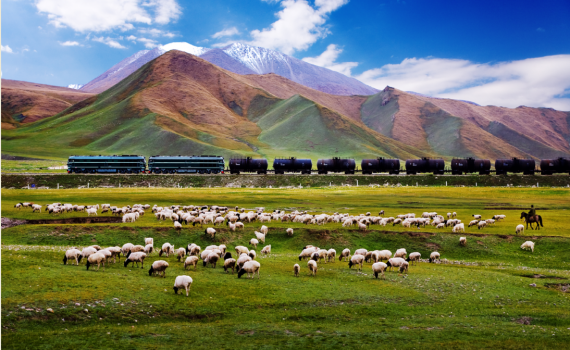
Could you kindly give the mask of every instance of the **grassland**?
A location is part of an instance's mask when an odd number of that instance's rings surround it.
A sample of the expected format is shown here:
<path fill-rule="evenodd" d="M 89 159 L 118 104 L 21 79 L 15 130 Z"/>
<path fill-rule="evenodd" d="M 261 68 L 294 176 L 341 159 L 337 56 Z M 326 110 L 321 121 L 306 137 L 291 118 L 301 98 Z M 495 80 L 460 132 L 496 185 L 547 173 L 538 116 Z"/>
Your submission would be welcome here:
<path fill-rule="evenodd" d="M 267 241 L 272 247 L 272 255 L 258 258 L 261 264 L 261 279 L 248 280 L 225 274 L 221 268 L 203 268 L 186 272 L 174 257 L 166 258 L 170 265 L 165 279 L 148 277 L 147 268 L 159 256 L 153 255 L 145 263 L 145 269 L 127 268 L 118 263 L 98 272 L 86 270 L 84 266 L 63 266 L 61 260 L 68 246 L 142 244 L 144 237 L 154 237 L 156 247 L 167 241 L 179 247 L 194 241 L 204 248 L 213 242 L 204 238 L 202 227 L 184 227 L 178 236 L 170 222 L 159 222 L 147 214 L 134 224 L 60 225 L 23 225 L 2 230 L 2 346 L 6 348 L 169 348 L 183 346 L 195 348 L 307 348 L 312 346 L 391 349 L 480 348 L 513 349 L 565 348 L 570 342 L 570 304 L 567 293 L 558 284 L 568 284 L 570 263 L 569 190 L 544 188 L 534 189 L 480 188 L 331 188 L 315 189 L 106 189 L 43 191 L 2 190 L 2 216 L 21 219 L 48 218 L 46 213 L 36 214 L 12 208 L 17 201 L 81 203 L 144 204 L 218 204 L 254 208 L 262 205 L 269 211 L 276 209 L 360 213 L 384 209 L 388 215 L 429 210 L 444 213 L 455 210 L 464 222 L 477 212 L 485 217 L 500 213 L 507 214 L 507 219 L 483 231 L 467 229 L 467 247 L 458 246 L 458 235 L 431 228 L 408 230 L 398 227 L 372 227 L 366 234 L 335 224 L 312 226 L 271 222 Z M 308 243 L 335 250 L 358 248 L 419 251 L 425 259 L 435 249 L 450 263 L 412 266 L 408 275 L 388 271 L 386 280 L 373 280 L 369 263 L 360 274 L 343 262 L 320 263 L 317 278 L 309 277 L 305 262 L 301 263 L 301 277 L 293 278 L 292 267 L 301 248 Z M 520 210 L 505 209 L 531 205 L 537 206 L 546 226 L 539 231 L 527 231 L 521 236 L 513 236 Z M 259 224 L 246 225 L 244 232 L 232 233 L 224 227 L 218 228 L 215 244 L 226 243 L 232 252 L 235 245 L 246 244 Z M 187 273 L 195 280 L 189 297 L 173 294 L 172 287 L 174 276 Z M 537 243 L 534 253 L 520 250 L 520 244 L 529 238 Z M 286 226 L 296 229 L 293 238 L 284 234 Z M 68 213 L 60 217 L 87 216 L 82 213 Z M 537 274 L 549 278 L 528 278 Z"/>

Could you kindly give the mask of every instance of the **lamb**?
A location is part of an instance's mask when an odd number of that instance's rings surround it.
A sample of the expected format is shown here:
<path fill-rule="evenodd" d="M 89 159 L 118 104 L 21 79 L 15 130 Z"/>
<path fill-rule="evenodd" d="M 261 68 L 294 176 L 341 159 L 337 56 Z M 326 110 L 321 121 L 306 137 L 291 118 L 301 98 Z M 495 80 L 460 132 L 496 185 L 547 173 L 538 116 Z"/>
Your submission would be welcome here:
<path fill-rule="evenodd" d="M 517 236 L 520 233 L 524 233 L 524 225 L 520 224 L 518 226 L 517 224 L 516 231 Z"/>
<path fill-rule="evenodd" d="M 480 229 L 481 229 L 487 226 L 487 222 L 485 221 L 479 221 L 477 225 L 479 230 Z"/>
<path fill-rule="evenodd" d="M 154 250 L 154 248 L 152 244 L 147 244 L 144 248 L 144 252 L 148 255 L 150 255 Z"/>
<path fill-rule="evenodd" d="M 254 231 L 255 234 L 257 239 L 262 242 L 265 243 L 265 234 L 264 234 L 260 232 Z"/>
<path fill-rule="evenodd" d="M 241 254 L 236 262 L 237 268 L 238 266 L 238 272 L 246 262 L 251 261 L 252 261 L 251 257 L 247 254 Z"/>
<path fill-rule="evenodd" d="M 264 225 L 260 228 L 260 232 L 264 234 L 265 235 L 267 235 L 268 231 L 268 227 Z"/>
<path fill-rule="evenodd" d="M 154 262 L 149 270 L 149 276 L 158 275 L 159 277 L 162 273 L 162 277 L 165 278 L 165 272 L 169 265 L 166 261 L 162 260 L 159 260 Z"/>
<path fill-rule="evenodd" d="M 181 262 L 184 257 L 186 253 L 186 251 L 185 249 L 181 247 L 176 251 L 177 257 L 177 261 Z"/>
<path fill-rule="evenodd" d="M 383 279 L 385 279 L 385 277 L 384 273 L 387 267 L 387 264 L 382 262 L 377 262 L 372 265 L 372 268 L 375 278 L 379 278 L 378 277 L 379 272 L 381 274 Z"/>
<path fill-rule="evenodd" d="M 182 230 L 182 226 L 180 222 L 176 221 L 174 221 L 174 226 L 175 230 L 179 231 L 179 235 L 180 233 L 181 228 Z"/>
<path fill-rule="evenodd" d="M 73 248 L 66 251 L 63 261 L 64 265 L 66 265 L 68 259 L 75 259 L 77 267 L 83 256 L 81 251 L 75 248 Z"/>
<path fill-rule="evenodd" d="M 288 228 L 286 231 L 287 235 L 289 236 L 293 236 L 294 230 L 292 228 Z"/>
<path fill-rule="evenodd" d="M 194 243 L 188 245 L 186 249 L 187 249 L 186 252 L 187 255 L 196 255 L 200 254 L 201 248 L 202 247 L 200 247 Z"/>
<path fill-rule="evenodd" d="M 129 251 L 124 262 L 124 267 L 128 267 L 128 263 L 132 263 L 131 267 L 134 267 L 135 262 L 138 268 L 138 262 L 141 262 L 141 269 L 144 268 L 144 260 L 147 256 L 146 253 L 140 252 L 131 253 L 130 251 Z"/>
<path fill-rule="evenodd" d="M 466 246 L 466 237 L 460 237 L 459 240 L 460 245 L 462 246 Z"/>
<path fill-rule="evenodd" d="M 213 240 L 215 238 L 216 230 L 212 228 L 207 228 L 205 231 L 205 235 L 209 235 Z"/>
<path fill-rule="evenodd" d="M 86 266 L 88 271 L 91 264 L 97 264 L 97 271 L 99 271 L 99 268 L 102 263 L 105 271 L 105 263 L 106 257 L 103 253 L 97 252 L 88 256 Z"/>
<path fill-rule="evenodd" d="M 482 216 L 477 214 L 474 214 L 472 215 L 474 219 L 481 220 Z"/>
<path fill-rule="evenodd" d="M 299 277 L 299 273 L 301 270 L 301 266 L 298 265 L 300 264 L 297 264 L 293 265 L 293 272 L 295 277 Z"/>
<path fill-rule="evenodd" d="M 89 217 L 90 216 L 92 215 L 90 214 L 95 214 L 93 215 L 97 216 L 97 209 L 93 208 L 89 208 L 91 209 L 86 209 L 86 211 Z"/>
<path fill-rule="evenodd" d="M 167 242 L 163 244 L 161 249 L 159 253 L 159 256 L 162 256 L 162 254 L 166 254 L 167 257 L 169 257 L 169 255 L 174 253 L 174 247 L 169 243 Z"/>
<path fill-rule="evenodd" d="M 208 263 L 209 264 L 214 268 L 216 267 L 217 262 L 220 258 L 219 255 L 214 252 L 212 252 L 208 254 L 208 256 L 203 261 L 203 266 L 206 267 Z"/>
<path fill-rule="evenodd" d="M 151 244 L 152 246 L 154 243 L 154 242 L 153 238 L 145 238 L 145 245 Z"/>
<path fill-rule="evenodd" d="M 441 229 L 445 227 L 445 224 L 444 223 L 441 223 L 437 224 L 436 228 L 439 229 Z"/>
<path fill-rule="evenodd" d="M 42 206 L 37 204 L 33 204 L 32 207 L 33 211 L 32 209 L 32 213 L 36 212 L 37 211 L 41 213 Z"/>
<path fill-rule="evenodd" d="M 412 265 L 415 261 L 416 262 L 420 263 L 419 262 L 421 258 L 421 254 L 418 252 L 414 252 L 410 254 L 409 253 L 408 259 L 405 260 L 408 262 L 412 261 Z"/>
<path fill-rule="evenodd" d="M 243 253 L 247 254 L 249 253 L 249 249 L 247 247 L 241 246 L 236 246 L 235 249 L 236 253 L 238 257 Z"/>
<path fill-rule="evenodd" d="M 330 262 L 334 262 L 336 258 L 336 250 L 331 248 L 327 252 L 327 260 Z"/>
<path fill-rule="evenodd" d="M 447 215 L 447 219 L 450 219 L 452 214 L 453 213 L 448 212 Z"/>
<path fill-rule="evenodd" d="M 392 255 L 391 251 L 387 250 L 382 250 L 378 252 L 377 257 L 379 261 L 388 260 L 392 257 Z"/>
<path fill-rule="evenodd" d="M 145 251 L 145 247 L 141 245 L 135 245 L 129 250 L 133 253 L 138 252 L 143 252 Z"/>
<path fill-rule="evenodd" d="M 197 265 L 198 261 L 199 260 L 197 256 L 188 256 L 184 263 L 184 269 L 185 269 L 189 266 L 194 266 L 194 270 L 196 270 Z"/>
<path fill-rule="evenodd" d="M 462 223 L 455 225 L 453 229 L 452 230 L 453 233 L 465 232 L 464 225 L 465 224 Z"/>
<path fill-rule="evenodd" d="M 216 217 L 215 221 L 214 219 L 214 224 L 212 225 L 216 226 L 216 224 L 220 225 L 220 226 L 224 223 L 225 219 L 224 218 L 220 216 L 221 217 Z"/>
<path fill-rule="evenodd" d="M 264 247 L 261 251 L 261 253 L 267 255 L 271 253 L 271 245 L 268 245 Z"/>
<path fill-rule="evenodd" d="M 405 248 L 400 248 L 402 249 L 398 249 L 394 255 L 394 258 L 398 258 L 399 257 L 405 259 L 407 254 L 407 253 Z"/>
<path fill-rule="evenodd" d="M 358 225 L 360 231 L 366 232 L 366 231 L 368 227 L 367 225 L 359 222 Z"/>
<path fill-rule="evenodd" d="M 248 254 L 251 258 L 253 260 L 255 260 L 256 256 L 256 254 L 255 250 L 250 250 Z"/>
<path fill-rule="evenodd" d="M 260 267 L 260 263 L 256 261 L 247 261 L 238 272 L 238 279 L 239 277 L 240 279 L 243 274 L 247 273 L 248 278 L 251 272 L 251 277 L 253 280 L 256 271 L 258 275 L 258 279 L 260 278 L 259 273 Z"/>
<path fill-rule="evenodd" d="M 311 271 L 313 276 L 316 276 L 317 270 L 317 262 L 313 260 L 309 260 L 308 263 L 308 267 L 310 271 Z"/>
<path fill-rule="evenodd" d="M 225 254 L 224 259 L 224 270 L 227 274 L 229 268 L 231 268 L 233 275 L 235 268 L 236 264 L 236 260 L 232 258 L 231 253 L 230 254 L 229 252 Z"/>
<path fill-rule="evenodd" d="M 405 264 L 409 264 L 402 258 L 390 258 L 386 264 L 388 268 L 389 266 L 390 268 L 390 272 L 392 269 L 392 267 L 398 267 L 398 268 Z"/>
<path fill-rule="evenodd" d="M 343 257 L 344 258 L 346 262 L 349 259 L 350 255 L 350 250 L 347 248 L 345 248 L 341 253 L 339 257 L 339 261 L 342 261 Z"/>
<path fill-rule="evenodd" d="M 365 257 L 364 255 L 358 255 L 356 254 L 351 257 L 351 258 L 348 265 L 350 269 L 353 265 L 359 265 L 359 270 L 362 270 L 362 268 Z"/>
<path fill-rule="evenodd" d="M 534 242 L 530 241 L 526 241 L 521 245 L 521 249 L 526 250 L 526 249 L 530 249 L 533 253 L 534 251 Z"/>
<path fill-rule="evenodd" d="M 259 242 L 257 239 L 253 238 L 249 241 L 249 244 L 254 246 L 257 250 L 257 244 L 258 246 Z"/>
<path fill-rule="evenodd" d="M 175 294 L 177 294 L 179 289 L 184 288 L 186 292 L 187 297 L 189 296 L 189 292 L 191 285 L 193 281 L 191 277 L 186 275 L 182 275 L 176 277 L 173 288 L 175 292 Z"/>
<path fill-rule="evenodd" d="M 429 262 L 431 263 L 437 261 L 435 260 L 441 261 L 440 258 L 440 254 L 437 252 L 432 252 L 430 255 Z"/>

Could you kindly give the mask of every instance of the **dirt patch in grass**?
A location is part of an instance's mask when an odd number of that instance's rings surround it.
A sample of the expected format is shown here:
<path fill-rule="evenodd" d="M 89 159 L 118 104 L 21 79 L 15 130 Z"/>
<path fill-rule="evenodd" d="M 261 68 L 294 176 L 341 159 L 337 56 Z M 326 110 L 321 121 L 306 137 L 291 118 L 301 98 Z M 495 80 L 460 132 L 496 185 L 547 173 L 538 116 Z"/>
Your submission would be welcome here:
<path fill-rule="evenodd" d="M 236 330 L 236 334 L 241 335 L 252 335 L 256 333 L 252 330 L 238 330 L 237 332 Z"/>
<path fill-rule="evenodd" d="M 26 221 L 26 224 L 78 224 L 101 223 L 122 223 L 122 217 L 83 217 L 81 218 L 55 219 L 29 220 Z"/>
<path fill-rule="evenodd" d="M 425 244 L 427 245 L 426 246 L 431 249 L 436 251 L 442 248 L 441 247 L 439 244 L 430 242 Z"/>
<path fill-rule="evenodd" d="M 560 290 L 562 292 L 566 293 L 570 292 L 570 284 L 568 283 L 547 283 L 546 282 L 545 287 L 550 288 L 552 288 Z"/>
<path fill-rule="evenodd" d="M 532 320 L 532 318 L 527 316 L 524 316 L 514 321 L 517 323 L 525 325 L 530 325 Z"/>
<path fill-rule="evenodd" d="M 24 220 L 19 220 L 2 217 L 1 220 L 1 227 L 2 229 L 9 228 L 15 226 L 21 225 L 26 223 L 26 221 Z"/>
<path fill-rule="evenodd" d="M 482 245 L 484 246 L 485 244 L 484 243 L 480 241 L 476 241 L 477 244 Z"/>
<path fill-rule="evenodd" d="M 533 278 L 538 279 L 551 279 L 566 280 L 567 278 L 555 276 L 550 276 L 538 274 L 529 274 L 527 275 L 521 275 L 521 277 Z"/>

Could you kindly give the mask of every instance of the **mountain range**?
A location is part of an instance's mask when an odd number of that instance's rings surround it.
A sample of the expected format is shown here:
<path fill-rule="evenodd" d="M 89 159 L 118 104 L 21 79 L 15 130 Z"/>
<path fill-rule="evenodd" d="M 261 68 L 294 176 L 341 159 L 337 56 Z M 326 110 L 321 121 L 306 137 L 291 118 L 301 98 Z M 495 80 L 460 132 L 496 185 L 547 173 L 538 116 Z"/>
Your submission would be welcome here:
<path fill-rule="evenodd" d="M 409 93 L 390 87 L 371 95 L 335 95 L 305 86 L 277 74 L 238 74 L 215 65 L 201 57 L 174 49 L 166 52 L 143 65 L 131 74 L 126 74 L 131 64 L 153 50 L 123 61 L 120 67 L 99 82 L 121 75 L 127 75 L 102 93 L 85 95 L 85 99 L 65 109 L 58 114 L 32 123 L 16 125 L 2 133 L 2 152 L 13 155 L 55 158 L 65 158 L 72 154 L 142 154 L 146 156 L 157 154 L 214 154 L 226 156 L 261 156 L 265 157 L 292 156 L 313 158 L 338 156 L 357 158 L 393 157 L 405 159 L 427 156 L 444 158 L 472 156 L 489 159 L 516 157 L 546 158 L 570 155 L 570 113 L 546 108 L 519 107 L 514 109 L 489 106 L 485 107 L 462 101 L 435 98 Z"/>

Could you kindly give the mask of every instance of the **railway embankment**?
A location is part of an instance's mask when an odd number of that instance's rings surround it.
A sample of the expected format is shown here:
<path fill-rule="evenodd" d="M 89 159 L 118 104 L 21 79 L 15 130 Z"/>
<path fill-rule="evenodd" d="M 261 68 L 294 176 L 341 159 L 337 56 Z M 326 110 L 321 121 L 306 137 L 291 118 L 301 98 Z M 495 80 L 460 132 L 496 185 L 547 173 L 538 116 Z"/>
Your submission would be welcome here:
<path fill-rule="evenodd" d="M 481 186 L 566 187 L 570 186 L 570 175 L 554 175 L 550 176 L 534 175 L 490 175 L 486 176 L 476 175 L 347 175 L 332 174 L 326 175 L 226 175 L 156 175 L 150 174 L 134 175 L 64 174 L 3 174 L 1 178 L 1 188 L 6 189 L 36 189 L 97 188 L 152 187 L 234 187 L 238 188 L 247 187 L 270 187 L 274 188 L 287 187 L 365 186 Z"/>

